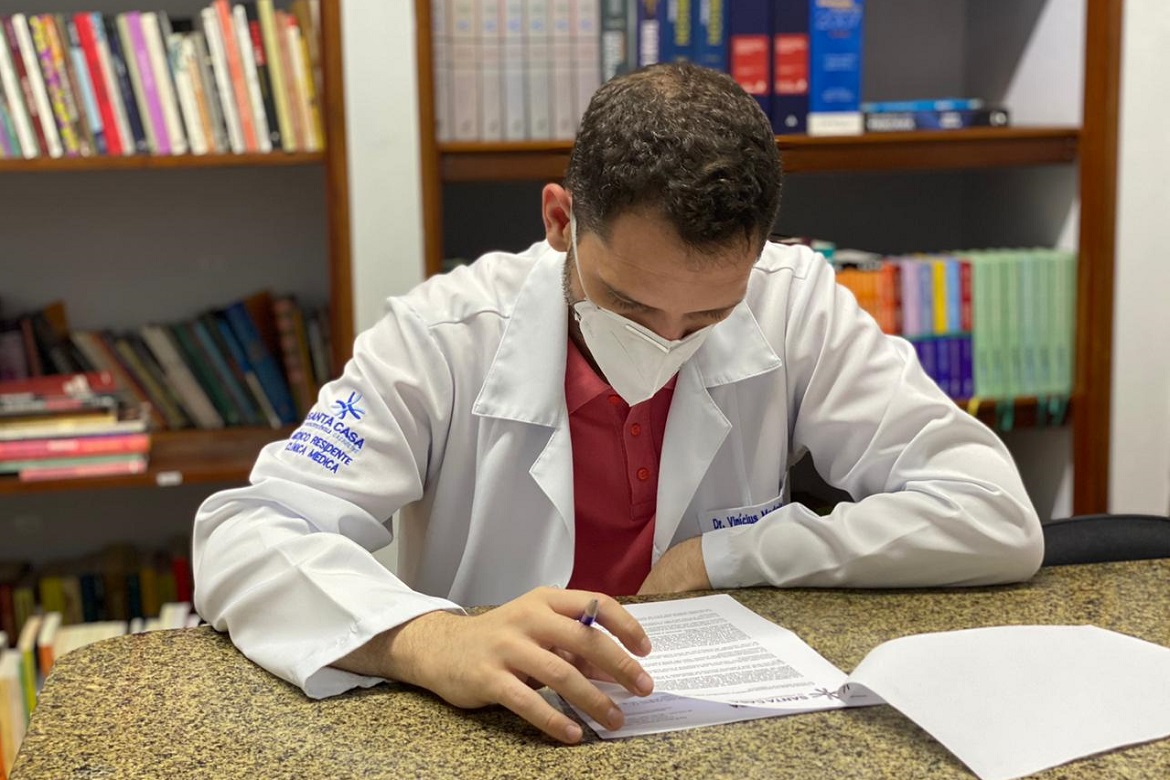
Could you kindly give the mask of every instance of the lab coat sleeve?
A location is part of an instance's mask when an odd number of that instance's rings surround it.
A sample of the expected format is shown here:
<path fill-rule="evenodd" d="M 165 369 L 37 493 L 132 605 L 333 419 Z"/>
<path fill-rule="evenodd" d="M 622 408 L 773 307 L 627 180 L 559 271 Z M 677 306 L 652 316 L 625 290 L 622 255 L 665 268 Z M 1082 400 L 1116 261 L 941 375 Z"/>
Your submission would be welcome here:
<path fill-rule="evenodd" d="M 788 285 L 771 285 L 787 298 L 788 315 L 782 351 L 788 386 L 791 452 L 809 451 L 823 479 L 854 497 L 823 517 L 796 503 L 779 508 L 752 525 L 704 534 L 702 550 L 712 585 L 718 588 L 756 585 L 886 587 L 994 584 L 1024 580 L 1036 573 L 1044 554 L 1041 527 L 1010 454 L 995 434 L 963 411 L 928 378 L 906 340 L 885 336 L 847 290 L 836 285 L 832 269 L 818 256 Z M 772 300 L 771 304 L 783 311 L 784 301 Z"/>
<path fill-rule="evenodd" d="M 334 669 L 329 665 L 383 631 L 430 611 L 459 608 L 451 602 L 412 591 L 374 558 L 372 552 L 392 541 L 387 525 L 395 510 L 421 497 L 428 463 L 445 436 L 452 396 L 449 367 L 421 319 L 401 301 L 394 301 L 383 320 L 356 340 L 354 355 L 340 378 L 323 387 L 310 417 L 299 429 L 308 439 L 275 442 L 263 449 L 251 474 L 249 486 L 220 492 L 207 499 L 197 512 L 192 538 L 196 609 L 216 630 L 229 632 L 234 644 L 253 661 L 317 699 L 381 681 Z M 338 424 L 348 429 L 354 440 L 348 449 L 339 443 Z M 351 402 L 361 419 L 350 412 L 342 418 L 338 402 Z M 346 458 L 310 458 L 314 454 L 344 454 Z"/>

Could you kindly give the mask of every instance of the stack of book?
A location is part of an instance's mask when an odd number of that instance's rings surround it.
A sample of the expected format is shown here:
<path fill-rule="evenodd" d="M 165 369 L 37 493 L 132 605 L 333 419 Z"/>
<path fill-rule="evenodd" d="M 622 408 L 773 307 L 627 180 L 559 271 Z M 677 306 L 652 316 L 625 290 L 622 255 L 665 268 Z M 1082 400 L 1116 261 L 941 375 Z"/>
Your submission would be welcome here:
<path fill-rule="evenodd" d="M 474 141 L 571 139 L 596 87 L 613 77 L 658 62 L 689 61 L 730 74 L 770 118 L 775 134 L 829 135 L 1007 125 L 1008 112 L 977 99 L 933 99 L 893 102 L 861 103 L 864 0 L 487 0 L 431 0 L 437 139 L 441 141 Z"/>
<path fill-rule="evenodd" d="M 126 395 L 109 372 L 92 372 L 84 374 L 56 375 L 0 382 L 0 474 L 16 474 L 21 481 L 31 481 L 141 473 L 146 469 L 150 446 L 147 412 L 144 406 Z"/>
<path fill-rule="evenodd" d="M 292 296 L 274 296 L 263 291 L 183 321 L 147 324 L 126 330 L 70 330 L 61 301 L 0 324 L 0 377 L 19 378 L 47 373 L 105 372 L 143 405 L 156 429 L 219 429 L 228 426 L 255 426 L 277 428 L 295 423 L 306 415 L 316 400 L 319 387 L 331 378 L 330 330 L 326 311 L 306 309 Z"/>
<path fill-rule="evenodd" d="M 852 250 L 835 250 L 822 244 L 821 250 L 837 270 L 837 282 L 851 291 L 862 309 L 871 315 L 885 332 L 904 337 L 913 344 L 923 369 L 953 399 L 1067 398 L 1071 394 L 1075 332 L 1076 253 L 1050 248 L 977 250 L 890 256 Z"/>
<path fill-rule="evenodd" d="M 273 0 L 229 4 L 227 0 L 215 0 L 193 18 L 171 18 L 164 11 L 118 13 L 16 14 L 0 18 L 0 157 L 22 158 L 149 154 L 160 155 L 322 150 L 325 140 L 320 94 L 319 0 L 295 0 L 287 12 L 275 9 Z"/>

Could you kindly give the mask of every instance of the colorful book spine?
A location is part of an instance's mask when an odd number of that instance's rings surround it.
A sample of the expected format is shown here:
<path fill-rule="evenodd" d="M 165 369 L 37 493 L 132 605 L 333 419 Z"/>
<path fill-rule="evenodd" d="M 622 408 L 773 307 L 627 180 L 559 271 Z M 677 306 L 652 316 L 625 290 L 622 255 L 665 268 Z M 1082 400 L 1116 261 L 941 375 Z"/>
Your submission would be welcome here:
<path fill-rule="evenodd" d="M 42 18 L 51 56 L 60 79 L 62 95 L 67 116 L 78 143 L 79 153 L 83 156 L 92 156 L 95 152 L 95 145 L 91 130 L 84 115 L 82 89 L 75 76 L 65 26 L 65 19 L 63 15 L 44 14 Z"/>
<path fill-rule="evenodd" d="M 863 130 L 861 108 L 862 29 L 864 14 L 863 0 L 810 0 L 810 83 L 808 129 L 809 135 L 845 135 L 860 134 Z"/>
<path fill-rule="evenodd" d="M 91 15 L 86 13 L 78 13 L 73 16 L 71 24 L 71 36 L 74 30 L 78 39 L 92 91 L 94 101 L 99 114 L 104 144 L 104 152 L 118 157 L 124 154 L 123 143 L 109 90 L 109 80 L 103 66 Z"/>
<path fill-rule="evenodd" d="M 984 100 L 975 98 L 964 99 L 954 98 L 933 99 L 898 101 L 868 101 L 860 103 L 860 110 L 866 113 L 890 113 L 932 111 L 958 111 L 977 110 L 985 107 Z"/>
<path fill-rule="evenodd" d="M 277 110 L 273 84 L 273 74 L 268 62 L 268 55 L 265 50 L 264 37 L 257 2 L 245 2 L 243 6 L 247 22 L 249 36 L 268 133 L 268 148 L 274 150 L 282 150 L 282 133 Z"/>
<path fill-rule="evenodd" d="M 18 156 L 32 158 L 41 153 L 33 123 L 35 114 L 30 110 L 34 108 L 33 101 L 27 100 L 22 85 L 20 54 L 15 44 L 15 36 L 9 34 L 11 19 L 2 19 L 0 23 L 0 91 L 4 96 L 8 113 L 12 122 L 15 136 L 19 144 Z"/>
<path fill-rule="evenodd" d="M 500 0 L 482 0 L 476 6 L 476 26 L 478 33 L 479 111 L 478 132 L 479 140 L 496 141 L 503 139 L 503 92 L 501 11 Z"/>
<path fill-rule="evenodd" d="M 138 12 L 130 12 L 125 16 L 135 67 L 142 90 L 149 119 L 148 127 L 153 135 L 155 153 L 162 155 L 172 155 L 171 138 L 164 112 L 159 81 L 156 79 L 143 24 L 143 14 Z"/>
<path fill-rule="evenodd" d="M 6 21 L 6 34 L 10 34 L 10 44 L 15 58 L 15 53 L 18 49 L 25 77 L 22 81 L 22 90 L 25 94 L 27 104 L 35 108 L 39 121 L 37 127 L 41 130 L 37 138 L 51 158 L 59 158 L 65 153 L 57 127 L 45 82 L 44 76 L 41 71 L 36 47 L 33 43 L 29 18 L 22 14 L 15 14 Z"/>
<path fill-rule="evenodd" d="M 275 113 L 274 118 L 270 118 L 270 132 L 273 126 L 279 129 L 279 144 L 274 141 L 273 146 L 288 151 L 295 151 L 297 147 L 296 140 L 292 131 L 287 94 L 288 87 L 285 83 L 279 55 L 280 47 L 273 0 L 257 0 L 256 8 L 267 68 L 272 87 L 272 97 Z M 439 135 L 439 140 L 446 140 Z"/>
<path fill-rule="evenodd" d="M 693 59 L 696 64 L 723 72 L 728 72 L 728 12 L 729 0 L 692 0 L 694 11 L 694 32 Z"/>
<path fill-rule="evenodd" d="M 771 0 L 741 0 L 730 5 L 729 18 L 730 75 L 748 94 L 755 98 L 766 116 L 771 116 L 772 92 L 772 45 Z"/>
<path fill-rule="evenodd" d="M 803 0 L 773 0 L 773 82 L 772 125 L 775 134 L 806 134 L 809 108 L 810 70 L 809 4 Z"/>
<path fill-rule="evenodd" d="M 57 68 L 49 41 L 49 36 L 45 21 L 47 15 L 31 16 L 28 21 L 29 28 L 43 77 L 56 129 L 66 156 L 80 156 L 80 145 L 65 98 L 62 74 Z"/>
<path fill-rule="evenodd" d="M 112 77 L 116 79 L 117 90 L 126 115 L 126 125 L 133 143 L 128 147 L 130 151 L 142 154 L 150 154 L 152 148 L 140 104 L 135 89 L 130 67 L 131 57 L 128 61 L 118 19 L 112 17 L 101 21 L 104 32 L 104 39 L 109 52 Z M 95 21 L 95 33 L 99 32 L 97 17 Z"/>
<path fill-rule="evenodd" d="M 667 9 L 666 0 L 634 0 L 637 5 L 637 67 L 641 68 L 662 61 L 662 38 L 666 23 Z"/>
<path fill-rule="evenodd" d="M 550 13 L 549 0 L 525 0 L 525 42 L 524 57 L 526 80 L 526 109 L 528 138 L 535 140 L 546 140 L 552 138 L 552 93 L 550 37 L 549 25 Z M 460 60 L 457 52 L 458 30 L 457 25 L 453 33 L 453 39 L 456 43 L 455 62 L 457 68 Z M 456 112 L 461 98 L 458 84 L 458 68 L 455 89 Z M 460 137 L 457 129 L 456 138 Z"/>
<path fill-rule="evenodd" d="M 244 74 L 250 111 L 254 121 L 258 150 L 263 153 L 272 152 L 271 136 L 258 73 L 252 39 L 246 12 L 242 5 L 238 4 L 232 8 L 232 19 L 241 61 L 241 66 Z"/>
<path fill-rule="evenodd" d="M 571 140 L 574 136 L 576 128 L 575 102 L 573 78 L 572 15 L 569 0 L 550 0 L 549 34 L 551 103 L 550 108 L 550 123 L 552 138 L 562 140 Z"/>
<path fill-rule="evenodd" d="M 600 85 L 601 62 L 599 21 L 600 17 L 600 0 L 576 0 L 573 7 L 574 12 L 572 30 L 575 105 L 574 112 L 574 131 L 576 131 L 593 95 Z"/>
<path fill-rule="evenodd" d="M 605 82 L 616 76 L 625 74 L 633 70 L 632 56 L 629 6 L 626 0 L 602 0 L 601 13 L 601 80 Z"/>
<path fill-rule="evenodd" d="M 227 0 L 215 0 L 212 4 L 219 27 L 219 31 L 231 87 L 230 93 L 233 97 L 236 110 L 238 114 L 245 150 L 249 152 L 256 152 L 259 148 L 258 142 L 239 45 L 235 34 L 232 13 Z"/>
<path fill-rule="evenodd" d="M 275 359 L 267 349 L 253 320 L 242 302 L 238 302 L 224 309 L 224 315 L 241 345 L 250 364 L 256 372 L 265 393 L 279 418 L 283 424 L 294 424 L 298 419 L 295 406 L 287 384 Z"/>
<path fill-rule="evenodd" d="M 110 154 L 105 123 L 98 104 L 97 87 L 90 71 L 87 54 L 82 45 L 80 34 L 75 21 L 71 18 L 66 22 L 69 51 L 76 79 L 80 89 L 80 97 L 86 119 L 94 139 L 94 151 L 100 155 Z"/>
<path fill-rule="evenodd" d="M 104 455 L 139 454 L 150 452 L 150 436 L 146 434 L 115 434 L 117 435 L 54 438 L 34 440 L 17 440 L 0 442 L 0 460 L 32 460 L 52 458 Z"/>
<path fill-rule="evenodd" d="M 864 112 L 864 128 L 866 132 L 905 132 L 923 130 L 951 130 L 975 127 L 1006 127 L 1010 120 L 1009 111 L 999 108 L 984 108 L 968 110 L 935 110 L 908 112 Z"/>
<path fill-rule="evenodd" d="M 505 140 L 523 140 L 528 137 L 526 83 L 525 0 L 503 0 L 502 41 L 502 62 L 503 84 L 502 90 L 503 132 Z M 450 63 L 436 59 L 436 101 L 450 93 Z M 447 0 L 436 0 L 437 6 L 445 6 Z M 438 103 L 436 109 L 437 122 L 440 115 Z M 446 93 L 439 92 L 440 85 L 444 86 Z M 447 108 L 448 126 L 450 123 L 450 112 Z M 440 135 L 438 140 L 447 140 Z M 440 122 L 439 131 L 444 128 Z"/>

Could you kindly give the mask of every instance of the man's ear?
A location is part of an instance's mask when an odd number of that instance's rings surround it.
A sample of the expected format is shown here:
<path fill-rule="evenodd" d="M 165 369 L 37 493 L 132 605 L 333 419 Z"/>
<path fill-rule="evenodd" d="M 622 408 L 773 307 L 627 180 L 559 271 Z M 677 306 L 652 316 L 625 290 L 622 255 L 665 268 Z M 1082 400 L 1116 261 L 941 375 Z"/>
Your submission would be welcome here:
<path fill-rule="evenodd" d="M 549 183 L 542 189 L 542 215 L 546 233 L 546 239 L 551 247 L 557 252 L 567 252 L 571 241 L 570 234 L 570 214 L 572 199 L 568 191 L 560 185 Z"/>

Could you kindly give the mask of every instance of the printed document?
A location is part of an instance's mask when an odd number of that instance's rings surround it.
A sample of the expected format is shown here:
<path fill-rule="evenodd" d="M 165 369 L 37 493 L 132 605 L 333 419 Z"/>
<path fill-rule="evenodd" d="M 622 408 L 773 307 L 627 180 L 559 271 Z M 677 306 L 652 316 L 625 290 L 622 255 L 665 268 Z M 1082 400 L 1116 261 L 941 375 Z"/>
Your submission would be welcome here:
<path fill-rule="evenodd" d="M 625 712 L 626 724 L 611 732 L 579 710 L 578 714 L 603 738 L 619 738 L 806 712 L 889 703 L 941 742 L 983 780 L 1010 780 L 1099 752 L 1170 736 L 1170 648 L 1091 626 L 1017 626 L 974 629 L 903 637 L 878 645 L 848 677 L 792 632 L 762 618 L 726 594 L 627 606 L 649 634 L 654 651 L 640 662 L 655 681 L 655 693 L 642 699 L 613 684 L 597 683 Z"/>

